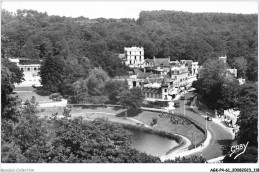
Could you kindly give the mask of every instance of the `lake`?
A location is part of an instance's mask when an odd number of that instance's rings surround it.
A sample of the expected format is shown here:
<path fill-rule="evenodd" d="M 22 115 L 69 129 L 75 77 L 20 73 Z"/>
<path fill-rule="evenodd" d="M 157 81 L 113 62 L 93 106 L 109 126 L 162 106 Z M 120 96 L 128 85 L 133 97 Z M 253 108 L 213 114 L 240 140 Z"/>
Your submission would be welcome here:
<path fill-rule="evenodd" d="M 133 142 L 131 145 L 131 147 L 136 149 L 137 150 L 142 152 L 146 152 L 148 154 L 159 157 L 164 155 L 171 149 L 176 146 L 178 146 L 178 143 L 174 140 L 169 139 L 166 137 L 161 136 L 156 134 L 151 134 L 147 133 L 137 130 L 130 130 L 133 134 Z"/>

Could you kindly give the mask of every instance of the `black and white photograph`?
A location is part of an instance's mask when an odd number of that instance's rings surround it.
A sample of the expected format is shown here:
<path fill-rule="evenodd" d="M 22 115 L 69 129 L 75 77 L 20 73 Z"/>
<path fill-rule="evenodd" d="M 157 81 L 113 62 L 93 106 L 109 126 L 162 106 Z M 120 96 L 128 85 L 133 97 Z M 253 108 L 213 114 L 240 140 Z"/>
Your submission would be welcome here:
<path fill-rule="evenodd" d="M 12 1 L 2 0 L 1 6 L 1 172 L 132 172 L 259 172 L 258 149 L 258 19 L 259 1 L 192 1 L 148 0 L 132 1 L 128 0 L 42 1 Z"/>

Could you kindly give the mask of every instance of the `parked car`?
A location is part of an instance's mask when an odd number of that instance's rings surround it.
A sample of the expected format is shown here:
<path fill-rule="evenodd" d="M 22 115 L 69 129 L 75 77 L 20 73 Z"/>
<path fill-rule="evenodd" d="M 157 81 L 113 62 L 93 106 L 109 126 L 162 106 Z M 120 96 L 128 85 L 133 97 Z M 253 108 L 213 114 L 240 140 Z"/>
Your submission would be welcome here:
<path fill-rule="evenodd" d="M 212 121 L 212 117 L 206 117 L 207 122 L 208 121 Z"/>

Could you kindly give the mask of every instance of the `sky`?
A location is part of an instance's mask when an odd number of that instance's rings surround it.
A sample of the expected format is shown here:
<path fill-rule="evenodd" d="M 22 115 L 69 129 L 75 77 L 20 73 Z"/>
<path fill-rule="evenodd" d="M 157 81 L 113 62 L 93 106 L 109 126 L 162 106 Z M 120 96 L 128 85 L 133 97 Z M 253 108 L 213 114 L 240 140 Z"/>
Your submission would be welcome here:
<path fill-rule="evenodd" d="M 56 15 L 70 17 L 76 17 L 83 16 L 91 19 L 100 17 L 107 18 L 133 18 L 138 19 L 140 11 L 163 10 L 170 10 L 192 12 L 210 12 L 233 13 L 238 13 L 247 14 L 258 13 L 258 1 L 256 0 L 239 1 L 235 0 L 231 1 L 195 1 L 197 0 L 189 1 L 174 1 L 166 0 L 162 1 L 156 0 L 134 0 L 130 1 L 122 0 L 96 0 L 74 1 L 70 0 L 50 1 L 51 0 L 43 1 L 23 1 L 11 0 L 13 1 L 2 0 L 2 9 L 12 12 L 16 12 L 17 9 L 29 9 L 36 10 L 40 12 L 46 12 L 50 15 Z"/>

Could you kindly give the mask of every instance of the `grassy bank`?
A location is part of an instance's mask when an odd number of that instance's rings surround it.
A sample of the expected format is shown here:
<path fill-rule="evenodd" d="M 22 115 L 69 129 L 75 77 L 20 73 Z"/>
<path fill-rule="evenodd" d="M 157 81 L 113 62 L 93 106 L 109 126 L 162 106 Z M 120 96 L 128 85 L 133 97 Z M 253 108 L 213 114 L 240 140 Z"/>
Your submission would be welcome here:
<path fill-rule="evenodd" d="M 152 128 L 156 130 L 163 131 L 178 134 L 185 136 L 191 140 L 197 144 L 201 143 L 204 139 L 205 138 L 204 135 L 203 131 L 200 130 L 202 129 L 198 129 L 195 124 L 191 123 L 188 123 L 183 117 L 183 123 L 178 123 L 173 124 L 174 121 L 171 121 L 170 116 L 168 117 L 162 116 L 158 116 L 161 114 L 157 112 L 144 111 L 135 116 L 131 117 L 144 123 L 150 125 L 150 122 L 151 124 L 153 118 L 157 118 L 157 125 Z M 196 135 L 196 141 L 195 138 L 195 133 Z M 194 134 L 191 133 L 194 132 Z"/>
<path fill-rule="evenodd" d="M 51 98 L 50 100 L 49 97 L 50 93 L 46 91 L 41 88 L 25 87 L 16 87 L 14 90 L 13 95 L 17 95 L 22 101 L 30 100 L 32 97 L 33 96 L 35 97 L 37 102 L 41 103 L 48 102 L 52 102 Z"/>

